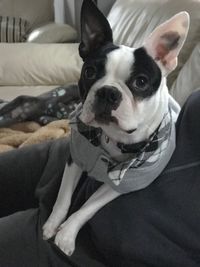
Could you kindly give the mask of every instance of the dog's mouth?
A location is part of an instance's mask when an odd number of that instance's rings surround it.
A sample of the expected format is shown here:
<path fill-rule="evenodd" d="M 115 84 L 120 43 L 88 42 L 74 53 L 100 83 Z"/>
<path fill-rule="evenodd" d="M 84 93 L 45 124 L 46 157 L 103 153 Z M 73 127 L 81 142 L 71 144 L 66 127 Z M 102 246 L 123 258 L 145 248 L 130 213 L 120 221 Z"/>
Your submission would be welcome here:
<path fill-rule="evenodd" d="M 116 117 L 112 116 L 109 114 L 104 113 L 99 115 L 97 113 L 94 118 L 94 119 L 97 123 L 101 124 L 108 125 L 111 123 L 114 123 L 118 125 L 118 121 Z"/>
<path fill-rule="evenodd" d="M 134 132 L 138 129 L 136 128 L 128 130 L 124 131 L 129 134 L 135 133 Z"/>
<path fill-rule="evenodd" d="M 115 116 L 112 116 L 107 114 L 103 114 L 102 116 L 102 114 L 99 116 L 95 115 L 95 118 L 94 119 L 98 124 L 103 125 L 109 125 L 110 123 L 114 123 L 118 128 L 119 126 L 119 129 L 125 133 L 129 134 L 133 134 L 137 129 L 138 128 L 132 128 L 127 130 L 122 128 L 121 126 L 120 128 L 120 124 L 118 120 Z"/>
<path fill-rule="evenodd" d="M 80 116 L 80 120 L 85 124 L 89 126 L 100 127 L 102 127 L 104 125 L 109 126 L 110 124 L 115 125 L 115 130 L 117 126 L 122 132 L 123 132 L 130 135 L 134 133 L 137 129 L 138 128 L 134 128 L 128 129 L 128 130 L 121 127 L 120 126 L 117 118 L 113 116 L 106 114 L 97 115 L 93 114 L 92 116 L 88 116 L 87 119 L 84 115 L 84 117 Z"/>

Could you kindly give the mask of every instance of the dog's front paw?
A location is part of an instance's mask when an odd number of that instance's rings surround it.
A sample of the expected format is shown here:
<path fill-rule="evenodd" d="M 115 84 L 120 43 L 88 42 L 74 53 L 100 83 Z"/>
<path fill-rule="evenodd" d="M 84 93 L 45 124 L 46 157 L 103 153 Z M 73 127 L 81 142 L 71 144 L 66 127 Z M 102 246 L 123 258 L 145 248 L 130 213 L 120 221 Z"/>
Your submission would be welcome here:
<path fill-rule="evenodd" d="M 67 256 L 71 256 L 73 254 L 75 247 L 75 240 L 72 234 L 71 236 L 70 233 L 66 233 L 61 230 L 57 233 L 57 234 L 55 238 L 55 243 Z"/>
<path fill-rule="evenodd" d="M 75 240 L 74 236 L 70 234 L 71 233 L 67 231 L 67 232 L 62 229 L 56 234 L 55 240 L 55 244 L 67 255 L 70 256 L 73 254 L 75 247 Z"/>
<path fill-rule="evenodd" d="M 51 238 L 56 235 L 57 231 L 57 224 L 56 226 L 53 222 L 48 220 L 44 225 L 42 229 L 43 231 L 43 239 L 46 240 L 47 240 Z"/>
<path fill-rule="evenodd" d="M 76 214 L 72 214 L 67 220 L 67 221 L 60 226 L 55 238 L 55 243 L 66 255 L 70 256 L 73 254 L 75 247 L 75 243 L 76 237 L 80 227 L 78 223 L 78 221 L 75 215 Z"/>

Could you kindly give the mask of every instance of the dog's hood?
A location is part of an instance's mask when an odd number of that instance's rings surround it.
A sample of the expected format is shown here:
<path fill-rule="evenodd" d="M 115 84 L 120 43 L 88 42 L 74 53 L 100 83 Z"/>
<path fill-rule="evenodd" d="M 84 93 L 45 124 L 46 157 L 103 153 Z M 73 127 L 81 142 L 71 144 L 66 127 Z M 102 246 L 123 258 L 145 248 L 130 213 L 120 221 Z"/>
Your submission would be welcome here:
<path fill-rule="evenodd" d="M 73 118 L 71 123 L 72 127 L 70 146 L 72 158 L 84 171 L 87 171 L 88 175 L 99 181 L 107 183 L 115 190 L 121 193 L 126 193 L 144 188 L 154 181 L 164 169 L 169 161 L 175 149 L 175 123 L 177 119 L 180 108 L 174 99 L 169 95 L 169 106 L 168 113 L 166 113 L 156 133 L 152 135 L 151 143 L 147 144 L 146 149 L 145 149 L 133 155 L 128 161 L 122 162 L 118 162 L 112 159 L 106 151 L 101 147 L 100 138 L 103 134 L 101 129 L 86 126 L 77 120 L 77 114 L 80 114 L 81 105 L 77 108 L 77 112 L 73 114 Z M 154 150 L 148 148 L 153 142 L 157 144 Z"/>

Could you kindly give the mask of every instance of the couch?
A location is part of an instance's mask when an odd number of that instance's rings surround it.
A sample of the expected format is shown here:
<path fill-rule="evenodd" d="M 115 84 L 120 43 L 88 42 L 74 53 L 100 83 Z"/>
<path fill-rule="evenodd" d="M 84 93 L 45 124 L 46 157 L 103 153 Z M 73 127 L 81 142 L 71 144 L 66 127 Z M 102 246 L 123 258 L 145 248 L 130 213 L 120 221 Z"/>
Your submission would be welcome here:
<path fill-rule="evenodd" d="M 72 83 L 76 82 L 78 79 L 82 62 L 81 61 L 77 53 L 78 44 L 76 39 L 76 43 L 72 44 L 72 39 L 68 40 L 71 42 L 55 42 L 56 29 L 60 30 L 63 25 L 54 24 L 54 0 L 0 0 L 0 16 L 21 18 L 28 22 L 27 33 L 27 39 L 29 40 L 29 36 L 33 33 L 37 33 L 38 30 L 47 27 L 54 27 L 54 31 L 52 35 L 53 42 L 46 39 L 43 43 L 39 40 L 33 40 L 23 42 L 11 43 L 4 42 L 0 43 L 0 99 L 10 100 L 19 95 L 31 95 L 35 96 L 44 93 L 49 90 L 63 84 Z M 68 26 L 71 31 L 73 30 Z"/>
<path fill-rule="evenodd" d="M 178 59 L 178 66 L 168 77 L 168 85 L 170 92 L 178 102 L 182 105 L 190 93 L 200 88 L 200 77 L 199 73 L 200 57 L 200 0 L 140 0 L 142 1 L 134 0 L 117 0 L 108 15 L 108 19 L 111 25 L 115 42 L 119 44 L 124 44 L 133 47 L 139 47 L 142 43 L 145 37 L 149 35 L 157 25 L 158 25 L 177 13 L 184 10 L 190 14 L 191 21 L 189 33 L 186 41 Z"/>
<path fill-rule="evenodd" d="M 169 18 L 178 12 L 184 10 L 188 11 L 191 17 L 191 26 L 187 40 L 179 57 L 178 68 L 169 76 L 168 81 L 170 92 L 181 105 L 192 91 L 198 90 L 200 86 L 200 77 L 198 69 L 200 58 L 200 0 L 140 0 L 117 0 L 112 7 L 107 17 L 112 27 L 114 40 L 116 44 L 123 44 L 135 47 L 141 46 L 144 39 L 156 26 Z M 71 44 L 53 44 L 49 45 L 29 44 L 20 44 L 0 45 L 0 98 L 12 98 L 17 95 L 22 94 L 28 94 L 35 95 L 54 86 L 78 81 L 79 76 L 82 63 L 78 55 L 78 43 Z M 22 51 L 21 46 L 24 46 Z"/>

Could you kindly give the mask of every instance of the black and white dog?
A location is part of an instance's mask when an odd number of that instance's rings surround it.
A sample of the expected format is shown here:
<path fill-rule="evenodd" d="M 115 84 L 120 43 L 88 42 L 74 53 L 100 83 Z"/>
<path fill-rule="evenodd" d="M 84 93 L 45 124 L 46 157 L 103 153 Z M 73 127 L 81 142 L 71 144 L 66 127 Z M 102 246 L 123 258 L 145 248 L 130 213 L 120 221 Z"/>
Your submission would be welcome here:
<path fill-rule="evenodd" d="M 157 177 L 167 164 L 174 150 L 175 144 L 174 123 L 180 107 L 169 95 L 166 83 L 166 76 L 177 66 L 177 56 L 185 41 L 189 26 L 189 15 L 185 12 L 179 13 L 155 29 L 140 48 L 132 48 L 125 46 L 117 46 L 113 44 L 111 28 L 107 20 L 91 0 L 84 0 L 81 13 L 81 40 L 79 52 L 84 62 L 79 83 L 82 105 L 77 112 L 75 117 L 77 128 L 72 128 L 70 149 L 71 155 L 65 168 L 59 193 L 51 214 L 43 228 L 44 240 L 55 236 L 55 244 L 66 254 L 70 256 L 75 248 L 75 239 L 81 227 L 102 207 L 122 194 L 146 187 Z M 70 205 L 73 192 L 83 171 L 87 171 L 88 175 L 104 183 L 99 188 L 78 211 L 65 220 Z"/>

